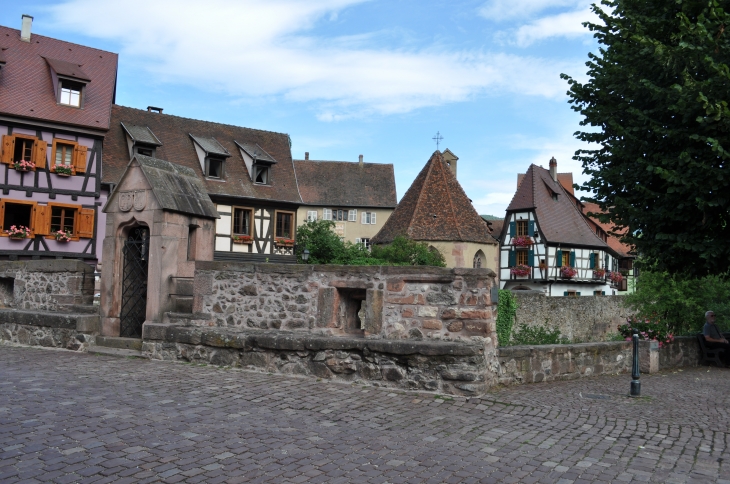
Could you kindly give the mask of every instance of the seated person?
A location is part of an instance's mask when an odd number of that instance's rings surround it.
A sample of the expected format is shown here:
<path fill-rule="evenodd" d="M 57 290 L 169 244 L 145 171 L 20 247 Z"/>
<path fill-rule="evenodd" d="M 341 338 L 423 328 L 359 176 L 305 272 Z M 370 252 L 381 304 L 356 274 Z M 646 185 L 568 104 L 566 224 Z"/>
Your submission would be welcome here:
<path fill-rule="evenodd" d="M 705 315 L 706 322 L 703 328 L 703 333 L 705 340 L 707 349 L 725 349 L 723 357 L 726 365 L 730 367 L 730 344 L 727 339 L 723 337 L 715 323 L 715 315 L 713 311 L 707 311 Z"/>

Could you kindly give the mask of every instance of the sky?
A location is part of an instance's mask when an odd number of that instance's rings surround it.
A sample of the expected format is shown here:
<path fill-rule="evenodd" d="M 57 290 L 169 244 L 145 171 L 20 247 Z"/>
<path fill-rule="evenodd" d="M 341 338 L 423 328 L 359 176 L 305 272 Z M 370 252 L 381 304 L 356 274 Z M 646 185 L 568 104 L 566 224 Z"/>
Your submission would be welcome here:
<path fill-rule="evenodd" d="M 7 4 L 0 11 L 0 24 L 20 29 L 21 13 L 34 16 L 33 33 L 120 53 L 116 103 L 142 109 L 150 105 L 164 108 L 164 113 L 290 134 L 293 158 L 324 160 L 356 161 L 361 153 L 366 162 L 393 163 L 399 200 L 436 149 L 435 134 L 441 133 L 440 149 L 449 148 L 458 158 L 458 179 L 479 213 L 502 216 L 516 189 L 517 173 L 524 173 L 532 163 L 546 167 L 554 155 L 560 172 L 573 172 L 576 183 L 585 180 L 580 163 L 572 160 L 575 150 L 586 147 L 573 137 L 582 117 L 568 105 L 567 83 L 559 78 L 562 72 L 584 82 L 589 51 L 597 51 L 597 44 L 582 22 L 596 19 L 587 0 L 205 0 L 81 0 L 47 1 L 28 0 Z"/>

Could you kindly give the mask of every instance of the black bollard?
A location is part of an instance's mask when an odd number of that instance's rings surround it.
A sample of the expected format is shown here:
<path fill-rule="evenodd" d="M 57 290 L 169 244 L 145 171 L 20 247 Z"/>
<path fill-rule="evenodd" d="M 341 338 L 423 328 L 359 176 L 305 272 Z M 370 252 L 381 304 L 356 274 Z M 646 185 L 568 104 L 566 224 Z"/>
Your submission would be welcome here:
<path fill-rule="evenodd" d="M 630 397 L 639 397 L 641 394 L 640 369 L 639 368 L 639 337 L 635 329 L 632 339 L 633 345 L 633 354 L 632 375 L 632 379 L 630 387 Z"/>

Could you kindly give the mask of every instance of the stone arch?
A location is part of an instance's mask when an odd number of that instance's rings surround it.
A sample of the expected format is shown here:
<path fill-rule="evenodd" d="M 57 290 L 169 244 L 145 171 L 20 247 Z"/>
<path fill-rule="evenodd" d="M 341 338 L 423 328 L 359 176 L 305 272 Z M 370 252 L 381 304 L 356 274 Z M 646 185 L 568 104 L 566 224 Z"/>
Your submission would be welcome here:
<path fill-rule="evenodd" d="M 486 257 L 484 253 L 480 248 L 475 254 L 473 260 L 473 268 L 485 268 L 486 258 Z"/>

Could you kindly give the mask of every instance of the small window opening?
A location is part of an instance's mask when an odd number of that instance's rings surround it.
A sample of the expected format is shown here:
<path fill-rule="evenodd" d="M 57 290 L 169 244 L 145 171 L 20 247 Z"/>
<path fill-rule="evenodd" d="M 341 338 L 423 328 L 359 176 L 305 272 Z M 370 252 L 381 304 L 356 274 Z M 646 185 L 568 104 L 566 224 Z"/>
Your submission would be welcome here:
<path fill-rule="evenodd" d="M 2 277 L 0 280 L 0 307 L 5 308 L 13 307 L 14 301 L 14 278 L 8 277 Z"/>
<path fill-rule="evenodd" d="M 558 201 L 558 194 L 556 193 L 552 193 L 552 198 L 554 201 Z"/>
<path fill-rule="evenodd" d="M 251 210 L 236 208 L 234 209 L 233 226 L 233 234 L 240 235 L 250 235 L 251 233 L 250 229 Z"/>
<path fill-rule="evenodd" d="M 342 289 L 338 288 L 339 301 L 338 316 L 338 326 L 344 333 L 358 335 L 364 335 L 363 325 L 364 319 L 364 305 L 366 298 L 366 291 L 363 289 Z"/>
<path fill-rule="evenodd" d="M 137 153 L 142 155 L 145 156 L 153 157 L 154 155 L 154 150 L 150 147 L 145 147 L 139 146 L 135 148 L 135 149 Z"/>
<path fill-rule="evenodd" d="M 275 238 L 285 238 L 289 239 L 293 238 L 293 214 L 285 212 L 277 212 L 276 215 Z"/>
<path fill-rule="evenodd" d="M 577 297 L 578 295 L 577 291 L 573 290 L 569 290 L 568 292 L 567 290 L 567 296 L 572 297 Z"/>
<path fill-rule="evenodd" d="M 191 225 L 189 228 L 188 238 L 187 253 L 187 258 L 190 262 L 196 260 L 196 240 L 197 226 Z"/>
<path fill-rule="evenodd" d="M 81 96 L 84 84 L 64 79 L 65 80 L 61 80 L 61 89 L 59 103 L 80 108 L 81 102 Z"/>
<path fill-rule="evenodd" d="M 528 221 L 524 220 L 520 220 L 516 222 L 516 235 L 519 236 L 527 236 L 528 234 Z"/>
<path fill-rule="evenodd" d="M 56 143 L 56 147 L 54 165 L 60 165 L 71 166 L 73 162 L 73 157 L 74 145 L 61 143 Z"/>
<path fill-rule="evenodd" d="M 211 178 L 222 178 L 223 166 L 223 160 L 214 158 L 209 158 L 208 163 L 208 172 L 207 176 Z"/>
<path fill-rule="evenodd" d="M 77 210 L 65 207 L 52 207 L 51 216 L 51 233 L 61 231 L 73 234 L 74 231 L 76 211 Z"/>
<path fill-rule="evenodd" d="M 32 151 L 34 140 L 25 138 L 16 137 L 15 140 L 14 162 L 23 161 L 31 161 L 32 157 Z"/>
<path fill-rule="evenodd" d="M 254 169 L 255 171 L 254 182 L 258 184 L 269 184 L 269 167 L 265 166 L 255 166 Z"/>
<path fill-rule="evenodd" d="M 30 228 L 31 226 L 32 205 L 24 204 L 6 203 L 5 206 L 5 213 L 3 225 L 3 230 L 10 230 L 10 226 L 22 226 Z"/>

